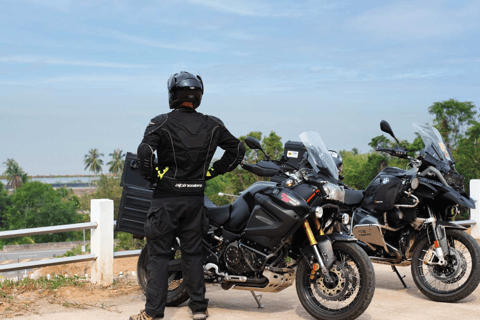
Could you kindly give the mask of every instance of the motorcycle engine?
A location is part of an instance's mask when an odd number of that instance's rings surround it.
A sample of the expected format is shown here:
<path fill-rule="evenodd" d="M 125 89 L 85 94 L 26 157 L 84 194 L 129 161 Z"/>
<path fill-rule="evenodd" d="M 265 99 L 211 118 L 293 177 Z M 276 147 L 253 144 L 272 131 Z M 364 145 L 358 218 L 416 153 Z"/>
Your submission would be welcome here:
<path fill-rule="evenodd" d="M 255 254 L 248 250 L 244 249 L 240 247 L 238 242 L 236 241 L 228 245 L 225 254 L 225 258 L 226 264 L 228 269 L 236 274 L 241 274 L 250 271 L 255 271 Z"/>

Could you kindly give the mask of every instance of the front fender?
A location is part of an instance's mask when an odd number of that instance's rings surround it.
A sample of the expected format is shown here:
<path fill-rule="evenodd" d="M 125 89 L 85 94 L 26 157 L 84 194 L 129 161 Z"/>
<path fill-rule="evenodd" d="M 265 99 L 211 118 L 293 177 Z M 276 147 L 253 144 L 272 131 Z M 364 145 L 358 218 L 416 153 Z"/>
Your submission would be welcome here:
<path fill-rule="evenodd" d="M 447 221 L 437 221 L 436 224 L 438 225 L 442 225 L 446 228 L 461 230 L 466 230 L 467 228 L 463 227 L 465 226 L 455 224 Z"/>
<path fill-rule="evenodd" d="M 328 270 L 331 268 L 335 260 L 335 258 L 332 246 L 332 242 L 327 235 L 322 235 L 317 240 L 317 245 L 316 245 L 325 266 Z M 301 250 L 305 258 L 308 255 L 313 256 L 316 260 L 316 255 L 312 246 L 308 242 Z"/>
<path fill-rule="evenodd" d="M 325 236 L 329 238 L 332 243 L 336 241 L 341 242 L 355 242 L 359 240 L 353 236 L 348 235 L 340 233 L 332 233 L 330 234 L 326 234 Z"/>

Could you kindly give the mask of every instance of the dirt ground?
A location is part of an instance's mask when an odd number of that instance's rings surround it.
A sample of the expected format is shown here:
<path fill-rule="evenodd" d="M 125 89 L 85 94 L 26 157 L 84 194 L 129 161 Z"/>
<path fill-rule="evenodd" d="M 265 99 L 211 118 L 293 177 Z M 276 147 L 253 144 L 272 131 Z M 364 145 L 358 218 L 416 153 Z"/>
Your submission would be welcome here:
<path fill-rule="evenodd" d="M 41 288 L 35 288 L 33 284 L 21 287 L 13 288 L 6 288 L 2 289 L 3 295 L 0 296 L 0 318 L 15 318 L 19 319 L 36 315 L 46 314 L 64 309 L 72 312 L 76 309 L 98 308 L 112 312 L 116 310 L 113 304 L 120 297 L 132 294 L 140 295 L 141 291 L 137 283 L 136 274 L 132 274 L 132 271 L 136 271 L 137 257 L 131 258 L 120 258 L 114 260 L 114 266 L 115 284 L 108 287 L 97 286 L 85 281 L 81 281 L 82 285 L 78 286 L 72 285 L 52 290 Z M 81 262 L 83 263 L 68 264 L 41 268 L 32 273 L 36 277 L 50 275 L 50 279 L 56 275 L 70 277 L 77 276 L 82 277 L 86 274 L 90 274 L 90 262 Z"/>
<path fill-rule="evenodd" d="M 118 279 L 118 283 L 114 286 L 103 288 L 90 285 L 83 287 L 65 287 L 52 292 L 38 290 L 13 293 L 15 304 L 15 310 L 5 312 L 5 304 L 9 299 L 0 297 L 0 318 L 12 318 L 20 320 L 62 320 L 66 319 L 79 320 L 109 320 L 128 319 L 130 315 L 135 314 L 144 308 L 145 298 L 136 283 L 136 277 L 127 274 Z M 405 290 L 389 266 L 375 265 L 376 275 L 376 290 L 374 298 L 368 309 L 357 319 L 362 320 L 393 319 L 427 320 L 440 319 L 480 319 L 480 288 L 476 289 L 470 296 L 454 304 L 439 303 L 430 300 L 420 293 L 413 283 L 409 267 L 399 268 L 400 273 L 406 275 L 405 281 L 410 288 Z M 263 293 L 262 303 L 266 306 L 259 310 L 250 292 L 234 290 L 225 291 L 218 286 L 207 286 L 207 296 L 210 300 L 209 306 L 210 320 L 232 320 L 242 319 L 277 320 L 313 319 L 305 310 L 299 302 L 294 286 L 279 293 Z M 166 309 L 165 320 L 175 319 L 184 320 L 191 319 L 186 302 L 185 303 L 177 307 L 170 307 Z M 114 259 L 120 266 L 117 272 L 134 269 L 136 258 Z"/>
<path fill-rule="evenodd" d="M 41 268 L 33 272 L 34 276 L 47 276 L 49 273 L 51 276 L 56 275 L 71 276 L 75 275 L 83 277 L 85 274 L 90 275 L 91 262 L 81 262 L 79 263 L 73 263 L 61 265 L 47 267 Z M 133 273 L 132 272 L 136 272 L 138 257 L 131 257 L 129 258 L 120 258 L 114 259 L 114 275 L 119 275 L 121 271 L 124 275 Z"/>

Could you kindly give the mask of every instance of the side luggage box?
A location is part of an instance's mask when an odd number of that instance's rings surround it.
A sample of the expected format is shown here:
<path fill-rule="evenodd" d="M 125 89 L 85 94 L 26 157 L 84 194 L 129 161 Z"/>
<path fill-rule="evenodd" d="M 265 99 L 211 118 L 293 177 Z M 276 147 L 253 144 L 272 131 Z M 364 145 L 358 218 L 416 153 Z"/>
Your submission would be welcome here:
<path fill-rule="evenodd" d="M 146 221 L 148 212 L 154 191 L 150 187 L 150 183 L 141 177 L 136 160 L 137 158 L 135 154 L 129 152 L 126 156 L 121 182 L 121 186 L 123 186 L 123 190 L 116 224 L 115 231 L 121 231 L 130 233 L 135 235 L 135 237 L 144 237 L 144 225 Z"/>

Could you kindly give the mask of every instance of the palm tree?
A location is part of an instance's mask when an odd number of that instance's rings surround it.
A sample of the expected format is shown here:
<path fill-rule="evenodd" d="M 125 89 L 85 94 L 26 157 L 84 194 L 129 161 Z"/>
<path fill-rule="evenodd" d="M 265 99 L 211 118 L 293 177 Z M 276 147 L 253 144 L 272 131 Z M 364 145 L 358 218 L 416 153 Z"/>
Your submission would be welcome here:
<path fill-rule="evenodd" d="M 112 158 L 113 159 L 106 164 L 110 166 L 108 171 L 116 175 L 122 172 L 125 160 L 124 159 L 125 156 L 120 149 L 115 149 L 113 153 L 109 154 Z"/>
<path fill-rule="evenodd" d="M 9 180 L 7 184 L 7 188 L 13 189 L 20 188 L 22 184 L 26 182 L 28 177 L 28 176 L 14 159 L 6 159 L 8 160 L 2 164 L 6 166 L 6 170 L 2 174 L 7 177 L 8 181 Z"/>
<path fill-rule="evenodd" d="M 84 158 L 85 170 L 89 169 L 90 171 L 94 172 L 95 175 L 102 171 L 103 160 L 99 158 L 104 156 L 104 154 L 100 153 L 99 153 L 98 149 L 94 148 L 96 149 L 90 149 L 88 154 L 86 154 Z"/>

